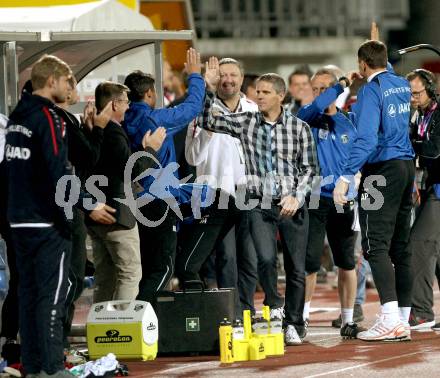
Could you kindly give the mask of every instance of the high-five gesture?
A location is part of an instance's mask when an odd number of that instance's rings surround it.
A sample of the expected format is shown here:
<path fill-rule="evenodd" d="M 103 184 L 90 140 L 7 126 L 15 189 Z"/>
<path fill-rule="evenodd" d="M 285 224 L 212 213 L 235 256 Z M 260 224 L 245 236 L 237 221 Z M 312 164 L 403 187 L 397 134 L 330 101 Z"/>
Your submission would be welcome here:
<path fill-rule="evenodd" d="M 184 63 L 185 69 L 188 74 L 196 73 L 201 74 L 201 63 L 200 54 L 193 48 L 188 48 L 187 53 L 186 62 Z"/>
<path fill-rule="evenodd" d="M 375 21 L 372 21 L 371 26 L 370 36 L 370 40 L 380 41 L 379 40 L 379 29 Z"/>
<path fill-rule="evenodd" d="M 205 76 L 204 74 L 205 81 L 209 90 L 213 92 L 216 92 L 219 81 L 220 81 L 220 77 L 219 62 L 217 57 L 210 57 L 208 61 L 208 62 L 205 63 Z"/>

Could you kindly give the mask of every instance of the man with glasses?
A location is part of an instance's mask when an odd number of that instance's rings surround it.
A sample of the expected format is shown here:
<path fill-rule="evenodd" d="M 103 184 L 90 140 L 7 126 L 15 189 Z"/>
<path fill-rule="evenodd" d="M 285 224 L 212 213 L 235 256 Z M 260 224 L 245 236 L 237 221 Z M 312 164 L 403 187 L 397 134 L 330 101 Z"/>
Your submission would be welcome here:
<path fill-rule="evenodd" d="M 437 218 L 440 211 L 440 110 L 436 92 L 435 77 L 432 72 L 422 69 L 416 69 L 407 75 L 411 88 L 412 95 L 411 102 L 412 107 L 415 111 L 412 117 L 410 126 L 412 143 L 418 159 L 418 165 L 422 172 L 422 176 L 420 184 L 421 201 L 411 233 L 410 243 L 413 256 L 412 265 L 414 276 L 412 298 L 412 307 L 409 322 L 411 329 L 429 329 L 432 325 L 435 330 L 440 330 L 440 324 L 434 325 L 433 300 L 433 285 L 436 265 L 439 258 L 440 228 Z"/>
<path fill-rule="evenodd" d="M 312 88 L 315 99 L 312 103 L 301 108 L 298 113 L 298 117 L 306 122 L 311 126 L 316 145 L 322 180 L 319 185 L 312 191 L 312 195 L 309 205 L 309 222 L 308 243 L 306 255 L 306 288 L 304 312 L 304 322 L 308 325 L 311 298 L 314 292 L 326 233 L 330 244 L 335 264 L 338 268 L 338 288 L 341 307 L 341 336 L 345 338 L 355 338 L 360 329 L 353 321 L 353 310 L 357 284 L 355 268 L 355 261 L 354 250 L 356 234 L 352 229 L 354 218 L 353 206 L 336 207 L 332 197 L 336 181 L 342 173 L 341 166 L 347 158 L 353 142 L 357 134 L 353 121 L 353 113 L 346 113 L 337 108 L 335 102 L 338 97 L 351 82 L 344 76 L 338 80 L 333 72 L 327 69 L 319 69 L 312 78 Z"/>
<path fill-rule="evenodd" d="M 92 240 L 94 258 L 96 287 L 94 293 L 94 302 L 113 300 L 134 300 L 138 293 L 138 287 L 141 276 L 139 237 L 136 219 L 129 207 L 117 200 L 126 198 L 125 193 L 124 171 L 131 154 L 129 140 L 121 125 L 130 102 L 127 95 L 128 89 L 125 85 L 111 82 L 103 82 L 95 89 L 95 99 L 98 112 L 111 108 L 111 118 L 104 131 L 100 157 L 92 173 L 100 176 L 99 182 L 102 192 L 106 198 L 106 203 L 115 209 L 114 218 L 100 224 L 87 219 L 86 223 Z M 161 146 L 166 134 L 162 127 L 152 134 L 146 132 L 142 140 L 142 148 L 154 156 Z M 154 162 L 150 156 L 137 159 L 132 171 L 132 178 L 136 177 L 148 168 L 152 166 Z"/>

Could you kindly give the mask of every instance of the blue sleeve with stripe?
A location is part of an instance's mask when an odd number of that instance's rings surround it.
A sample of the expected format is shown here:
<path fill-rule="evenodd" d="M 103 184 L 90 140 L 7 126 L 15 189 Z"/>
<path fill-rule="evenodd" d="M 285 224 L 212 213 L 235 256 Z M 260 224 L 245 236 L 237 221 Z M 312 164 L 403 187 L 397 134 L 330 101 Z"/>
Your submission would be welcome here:
<path fill-rule="evenodd" d="M 343 170 L 344 176 L 348 176 L 355 175 L 363 166 L 367 162 L 369 157 L 376 149 L 378 142 L 378 132 L 381 120 L 381 96 L 379 92 L 379 86 L 375 83 L 369 83 L 360 90 L 355 112 L 357 131 L 357 137 L 352 147 L 351 152 L 346 165 Z"/>
<path fill-rule="evenodd" d="M 342 86 L 338 83 L 324 91 L 324 92 L 317 97 L 315 99 L 312 103 L 304 106 L 300 109 L 297 116 L 302 120 L 308 123 L 312 121 L 319 115 L 325 112 L 325 109 L 333 103 L 344 90 Z"/>

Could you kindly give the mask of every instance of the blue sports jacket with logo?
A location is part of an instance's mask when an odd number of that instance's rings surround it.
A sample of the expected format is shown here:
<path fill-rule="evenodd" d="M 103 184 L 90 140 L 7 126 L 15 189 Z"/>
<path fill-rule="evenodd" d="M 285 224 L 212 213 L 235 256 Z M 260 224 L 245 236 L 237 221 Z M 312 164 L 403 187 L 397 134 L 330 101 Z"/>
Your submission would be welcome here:
<path fill-rule="evenodd" d="M 316 145 L 321 175 L 324 181 L 322 182 L 321 195 L 331 198 L 337 179 L 342 175 L 344 167 L 357 133 L 354 123 L 354 114 L 339 111 L 334 115 L 325 114 L 326 108 L 334 102 L 343 91 L 342 87 L 339 83 L 329 88 L 315 99 L 312 103 L 301 108 L 298 113 L 298 117 L 309 124 L 311 126 Z"/>
<path fill-rule="evenodd" d="M 400 160 L 410 160 L 414 158 L 414 153 L 409 136 L 410 101 L 411 91 L 408 81 L 388 71 L 383 71 L 376 76 L 359 90 L 357 102 L 353 105 L 352 109 L 355 114 L 355 123 L 358 134 L 343 170 L 344 176 L 351 176 L 356 174 L 365 164 L 381 162 L 395 159 Z"/>

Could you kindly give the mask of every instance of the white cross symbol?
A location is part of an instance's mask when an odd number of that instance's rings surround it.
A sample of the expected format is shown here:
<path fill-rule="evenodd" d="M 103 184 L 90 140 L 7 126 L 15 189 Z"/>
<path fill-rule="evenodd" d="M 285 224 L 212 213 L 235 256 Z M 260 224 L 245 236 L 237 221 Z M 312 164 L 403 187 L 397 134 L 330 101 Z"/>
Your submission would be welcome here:
<path fill-rule="evenodd" d="M 197 325 L 197 324 L 194 320 L 190 320 L 192 321 L 187 324 L 191 327 L 190 328 L 194 329 Z"/>

